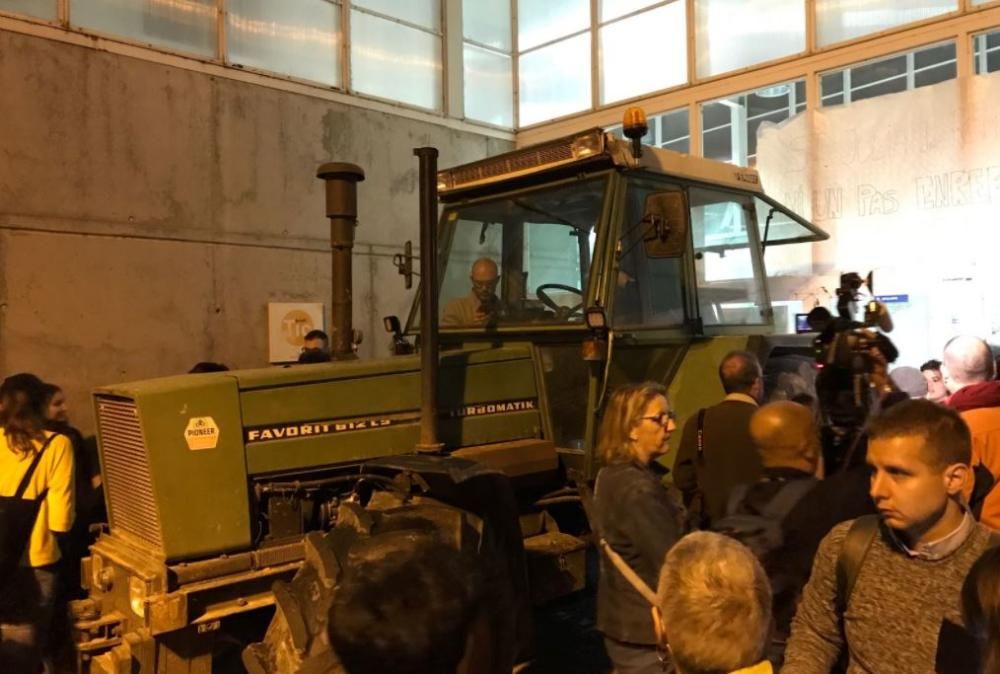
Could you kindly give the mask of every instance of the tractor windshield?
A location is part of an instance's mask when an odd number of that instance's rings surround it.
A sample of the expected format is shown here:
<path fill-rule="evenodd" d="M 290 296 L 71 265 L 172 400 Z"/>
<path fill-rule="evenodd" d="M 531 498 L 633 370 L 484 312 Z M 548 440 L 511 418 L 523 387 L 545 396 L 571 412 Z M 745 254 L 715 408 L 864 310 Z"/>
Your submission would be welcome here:
<path fill-rule="evenodd" d="M 583 321 L 583 307 L 598 222 L 600 218 L 608 181 L 605 175 L 581 181 L 577 180 L 505 196 L 498 199 L 455 206 L 444 211 L 441 244 L 442 271 L 439 300 L 441 328 L 474 328 L 508 324 L 541 323 L 578 323 Z"/>

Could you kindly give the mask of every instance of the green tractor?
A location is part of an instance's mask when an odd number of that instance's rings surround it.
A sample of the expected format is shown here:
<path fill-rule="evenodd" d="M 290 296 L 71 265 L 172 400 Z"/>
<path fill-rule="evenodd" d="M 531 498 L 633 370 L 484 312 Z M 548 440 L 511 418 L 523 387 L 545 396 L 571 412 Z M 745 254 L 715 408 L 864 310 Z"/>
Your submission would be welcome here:
<path fill-rule="evenodd" d="M 405 327 L 389 316 L 395 355 L 367 362 L 352 358 L 350 265 L 360 168 L 343 164 L 324 165 L 334 265 L 333 363 L 170 377 L 103 387 L 94 393 L 101 461 L 110 523 L 82 565 L 87 598 L 72 605 L 79 670 L 93 674 L 231 672 L 233 656 L 254 674 L 339 671 L 325 635 L 326 613 L 338 579 L 354 558 L 394 547 L 402 537 L 431 534 L 480 556 L 490 578 L 490 667 L 476 671 L 508 672 L 529 645 L 531 605 L 583 588 L 587 528 L 574 485 L 596 475 L 595 438 L 602 402 L 610 389 L 627 382 L 653 380 L 665 383 L 681 418 L 723 395 L 714 372 L 723 353 L 748 348 L 766 358 L 808 349 L 803 337 L 776 334 L 763 258 L 766 247 L 826 239 L 825 233 L 764 194 L 755 170 L 638 145 L 641 129 L 631 129 L 631 143 L 596 129 L 438 172 L 434 149 L 421 148 L 421 289 Z M 410 282 L 414 259 L 406 254 L 397 263 Z"/>

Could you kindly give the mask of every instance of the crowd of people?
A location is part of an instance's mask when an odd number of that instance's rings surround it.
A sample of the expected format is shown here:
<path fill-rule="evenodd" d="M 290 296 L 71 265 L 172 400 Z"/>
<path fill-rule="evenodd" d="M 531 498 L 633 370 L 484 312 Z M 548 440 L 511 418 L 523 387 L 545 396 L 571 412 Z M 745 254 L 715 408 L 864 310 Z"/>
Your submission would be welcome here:
<path fill-rule="evenodd" d="M 653 384 L 624 387 L 611 396 L 602 421 L 599 447 L 605 464 L 597 478 L 595 503 L 602 550 L 597 619 L 618 674 L 675 671 L 685 674 L 746 671 L 800 674 L 901 672 L 1000 673 L 1000 533 L 1000 489 L 992 489 L 1000 466 L 1000 387 L 990 346 L 980 338 L 958 337 L 948 342 L 940 359 L 911 372 L 869 373 L 870 402 L 863 417 L 845 415 L 843 402 L 856 392 L 829 388 L 837 373 L 822 373 L 816 395 L 764 403 L 764 375 L 754 354 L 734 351 L 722 360 L 718 373 L 726 396 L 716 405 L 697 411 L 683 426 L 672 479 L 682 498 L 673 500 L 661 486 L 657 462 L 675 425 L 663 387 Z"/>
<path fill-rule="evenodd" d="M 838 411 L 844 392 L 818 383 L 816 391 L 766 397 L 764 373 L 755 354 L 739 351 L 728 353 L 718 367 L 724 398 L 684 420 L 670 487 L 660 461 L 678 424 L 664 386 L 649 382 L 623 386 L 609 394 L 596 439 L 600 464 L 589 511 L 601 558 L 595 623 L 617 674 L 767 674 L 883 673 L 1000 674 L 1000 527 L 1000 385 L 992 350 L 984 340 L 959 336 L 947 343 L 940 358 L 911 371 L 871 372 L 864 418 Z M 45 641 L 58 631 L 59 603 L 69 599 L 88 540 L 87 524 L 101 520 L 100 476 L 93 445 L 71 426 L 62 390 L 27 373 L 7 378 L 0 387 L 0 521 L 1 529 L 0 662 L 16 671 L 38 672 L 49 652 Z M 389 671 L 417 674 L 475 673 L 473 642 L 485 642 L 483 584 L 475 560 L 429 537 L 376 560 L 358 560 L 342 577 L 328 620 L 329 640 L 348 674 Z M 18 550 L 9 534 L 27 521 L 25 541 Z M 426 619 L 399 621 L 416 607 Z M 202 363 L 192 371 L 218 371 L 216 364 Z"/>

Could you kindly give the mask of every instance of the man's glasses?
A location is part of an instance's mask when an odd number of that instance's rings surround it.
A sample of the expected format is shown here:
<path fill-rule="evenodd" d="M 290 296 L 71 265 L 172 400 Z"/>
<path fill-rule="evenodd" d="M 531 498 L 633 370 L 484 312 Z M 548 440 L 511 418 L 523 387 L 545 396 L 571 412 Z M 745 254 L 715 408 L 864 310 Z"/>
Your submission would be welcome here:
<path fill-rule="evenodd" d="M 651 420 L 660 425 L 665 425 L 669 421 L 676 421 L 676 413 L 672 410 L 655 415 L 649 416 L 643 416 L 642 419 Z"/>
<path fill-rule="evenodd" d="M 473 288 L 477 289 L 488 290 L 492 290 L 496 288 L 500 279 L 494 279 L 489 281 L 479 281 L 473 280 L 472 283 Z"/>

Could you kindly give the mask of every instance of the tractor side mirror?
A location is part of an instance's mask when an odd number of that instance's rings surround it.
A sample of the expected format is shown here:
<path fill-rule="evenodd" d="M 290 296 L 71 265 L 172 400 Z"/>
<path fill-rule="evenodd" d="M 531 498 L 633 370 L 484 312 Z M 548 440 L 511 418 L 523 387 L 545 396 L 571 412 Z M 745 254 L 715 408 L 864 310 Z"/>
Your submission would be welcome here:
<path fill-rule="evenodd" d="M 386 332 L 392 334 L 392 341 L 390 347 L 391 352 L 395 355 L 403 355 L 412 354 L 414 351 L 413 345 L 404 338 L 399 318 L 395 315 L 390 315 L 383 318 L 383 324 Z"/>
<path fill-rule="evenodd" d="M 413 284 L 413 278 L 416 274 L 413 270 L 413 265 L 412 242 L 407 240 L 404 245 L 404 251 L 402 254 L 398 253 L 393 256 L 393 263 L 400 275 L 404 276 L 406 289 L 411 289 Z"/>
<path fill-rule="evenodd" d="M 649 194 L 646 199 L 643 218 L 641 222 L 643 243 L 647 257 L 652 258 L 673 258 L 682 256 L 687 247 L 689 215 L 684 193 L 679 191 L 665 191 Z"/>

